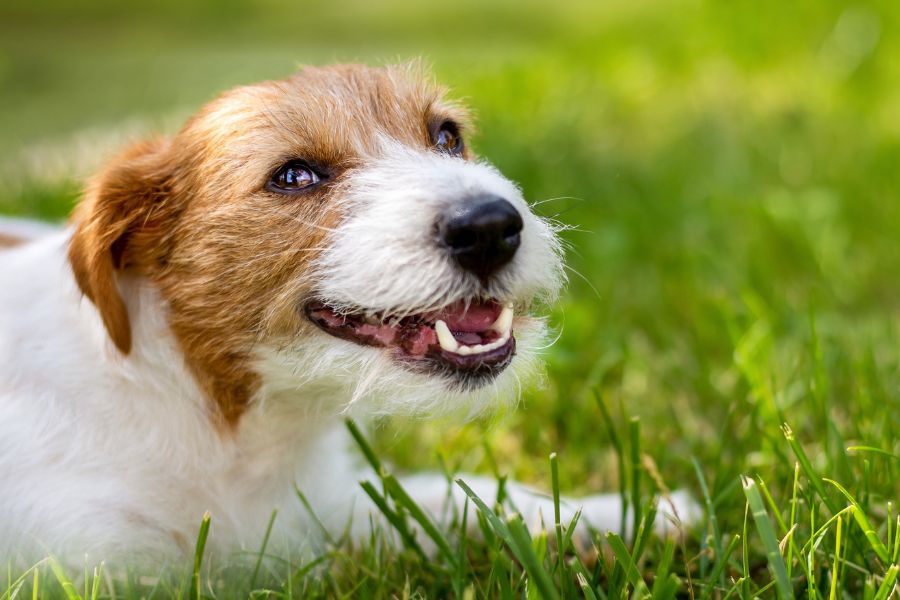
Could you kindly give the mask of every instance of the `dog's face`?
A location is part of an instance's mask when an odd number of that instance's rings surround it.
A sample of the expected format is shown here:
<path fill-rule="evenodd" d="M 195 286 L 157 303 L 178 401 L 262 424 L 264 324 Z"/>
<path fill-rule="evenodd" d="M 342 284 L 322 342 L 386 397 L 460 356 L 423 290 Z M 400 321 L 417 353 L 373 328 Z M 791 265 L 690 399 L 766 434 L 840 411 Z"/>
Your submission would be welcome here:
<path fill-rule="evenodd" d="M 348 399 L 382 412 L 481 409 L 496 398 L 514 396 L 501 390 L 531 370 L 529 358 L 541 344 L 542 323 L 524 315 L 534 297 L 555 295 L 562 278 L 559 244 L 550 226 L 531 213 L 519 190 L 492 167 L 473 158 L 465 143 L 469 125 L 465 111 L 450 102 L 415 69 L 344 66 L 304 70 L 289 79 L 232 90 L 207 106 L 172 139 L 133 147 L 94 180 L 78 210 L 70 257 L 80 287 L 97 306 L 115 344 L 127 354 L 132 345 L 129 315 L 115 284 L 117 271 L 132 271 L 154 282 L 167 302 L 171 326 L 197 379 L 227 421 L 234 423 L 253 398 L 346 387 Z"/>

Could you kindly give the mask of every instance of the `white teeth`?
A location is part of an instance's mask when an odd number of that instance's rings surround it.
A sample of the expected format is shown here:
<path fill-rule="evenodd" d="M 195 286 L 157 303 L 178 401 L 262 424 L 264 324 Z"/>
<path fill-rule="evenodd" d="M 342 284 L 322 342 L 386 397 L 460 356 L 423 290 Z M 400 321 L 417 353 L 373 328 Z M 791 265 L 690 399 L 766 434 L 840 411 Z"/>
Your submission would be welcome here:
<path fill-rule="evenodd" d="M 501 347 L 507 343 L 511 336 L 512 323 L 514 315 L 512 305 L 506 305 L 498 317 L 490 327 L 490 329 L 500 334 L 499 338 L 487 344 L 462 345 L 455 339 L 444 320 L 437 320 L 434 327 L 441 348 L 446 351 L 462 355 L 469 355 L 485 353 Z"/>
<path fill-rule="evenodd" d="M 453 336 L 444 320 L 437 320 L 434 327 L 441 349 L 451 352 L 458 352 L 460 345 Z"/>
<path fill-rule="evenodd" d="M 500 334 L 505 334 L 511 330 L 512 323 L 514 314 L 512 304 L 507 304 L 502 310 L 500 314 L 490 328 Z"/>
<path fill-rule="evenodd" d="M 460 344 L 454 352 L 461 355 L 470 355 L 488 352 L 501 347 L 509 341 L 511 333 L 508 331 L 498 339 L 488 344 L 478 344 L 470 346 Z"/>

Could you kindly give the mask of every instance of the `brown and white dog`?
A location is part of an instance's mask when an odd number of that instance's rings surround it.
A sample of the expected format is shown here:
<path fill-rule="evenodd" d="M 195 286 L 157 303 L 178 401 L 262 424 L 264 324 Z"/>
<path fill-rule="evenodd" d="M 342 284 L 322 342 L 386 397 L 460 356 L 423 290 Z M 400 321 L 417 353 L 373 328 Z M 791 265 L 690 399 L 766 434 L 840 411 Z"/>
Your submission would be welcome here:
<path fill-rule="evenodd" d="M 563 279 L 560 248 L 553 226 L 533 214 L 518 188 L 487 163 L 474 157 L 466 145 L 468 115 L 415 67 L 370 68 L 349 65 L 304 69 L 290 78 L 231 90 L 201 109 L 173 138 L 150 141 L 129 148 L 91 180 L 68 228 L 52 231 L 27 223 L 0 221 L 0 365 L 0 552 L 9 555 L 171 556 L 190 550 L 202 513 L 213 514 L 211 542 L 218 548 L 257 548 L 274 508 L 282 542 L 302 546 L 313 532 L 293 488 L 302 489 L 329 526 L 366 525 L 369 506 L 356 481 L 363 475 L 345 438 L 341 415 L 456 413 L 471 416 L 516 399 L 521 383 L 534 375 L 545 326 L 527 313 L 535 297 L 552 301 Z M 436 510 L 447 496 L 444 476 L 423 474 L 405 480 L 415 499 Z M 599 495 L 575 503 L 599 529 L 619 523 L 618 499 Z M 521 486 L 509 486 L 515 502 L 530 518 L 551 505 Z M 471 477 L 474 488 L 492 499 L 490 479 Z"/>

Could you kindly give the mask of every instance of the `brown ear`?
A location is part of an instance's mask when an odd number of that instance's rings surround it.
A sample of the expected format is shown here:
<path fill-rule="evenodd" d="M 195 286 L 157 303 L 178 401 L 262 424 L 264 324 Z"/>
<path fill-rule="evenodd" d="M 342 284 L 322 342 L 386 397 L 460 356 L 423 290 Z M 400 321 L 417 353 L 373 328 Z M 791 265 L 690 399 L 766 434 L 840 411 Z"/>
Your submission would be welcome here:
<path fill-rule="evenodd" d="M 112 340 L 123 354 L 129 354 L 132 344 L 132 334 L 127 309 L 117 285 L 117 271 L 150 259 L 154 249 L 134 247 L 137 242 L 146 246 L 153 236 L 143 235 L 147 231 L 159 232 L 168 193 L 168 178 L 163 170 L 165 142 L 157 141 L 135 145 L 113 160 L 111 164 L 89 183 L 84 197 L 73 212 L 74 230 L 69 247 L 69 260 L 77 283 L 82 291 L 95 305 Z"/>

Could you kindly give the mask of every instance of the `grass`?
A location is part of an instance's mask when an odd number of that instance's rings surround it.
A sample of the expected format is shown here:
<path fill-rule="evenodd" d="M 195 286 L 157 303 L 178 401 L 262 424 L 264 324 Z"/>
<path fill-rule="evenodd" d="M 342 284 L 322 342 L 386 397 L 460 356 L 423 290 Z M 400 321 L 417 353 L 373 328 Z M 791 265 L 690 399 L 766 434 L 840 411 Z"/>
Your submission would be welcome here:
<path fill-rule="evenodd" d="M 492 597 L 889 598 L 895 592 L 900 552 L 900 397 L 900 202 L 900 120 L 899 5 L 895 3 L 639 1 L 624 3 L 487 3 L 462 0 L 438 10 L 427 4 L 352 2 L 289 8 L 272 2 L 118 4 L 99 0 L 81 5 L 7 0 L 0 16 L 0 212 L 61 218 L 77 198 L 78 179 L 122 138 L 171 127 L 219 88 L 288 72 L 296 62 L 377 61 L 424 54 L 434 62 L 435 72 L 475 107 L 481 129 L 474 146 L 522 186 L 539 211 L 578 227 L 567 235 L 571 284 L 552 316 L 561 338 L 547 353 L 547 384 L 526 393 L 518 411 L 481 424 L 423 423 L 396 419 L 379 426 L 364 455 L 398 471 L 423 468 L 491 472 L 569 494 L 618 491 L 642 519 L 653 513 L 652 497 L 664 489 L 690 488 L 707 513 L 681 542 L 659 539 L 638 525 L 636 539 L 597 532 L 591 549 L 567 537 L 572 524 L 553 522 L 536 535 L 525 530 L 510 508 L 494 513 L 495 498 L 475 499 L 449 530 L 421 527 L 439 553 L 424 557 L 409 524 L 424 519 L 386 472 L 367 489 L 379 497 L 391 527 L 355 544 L 338 536 L 307 557 L 255 555 L 221 563 L 207 558 L 161 577 L 86 564 L 84 572 L 66 572 L 48 559 L 29 572 L 11 569 L 0 596 L 83 597 Z M 472 523 L 482 535 L 464 535 Z"/>

